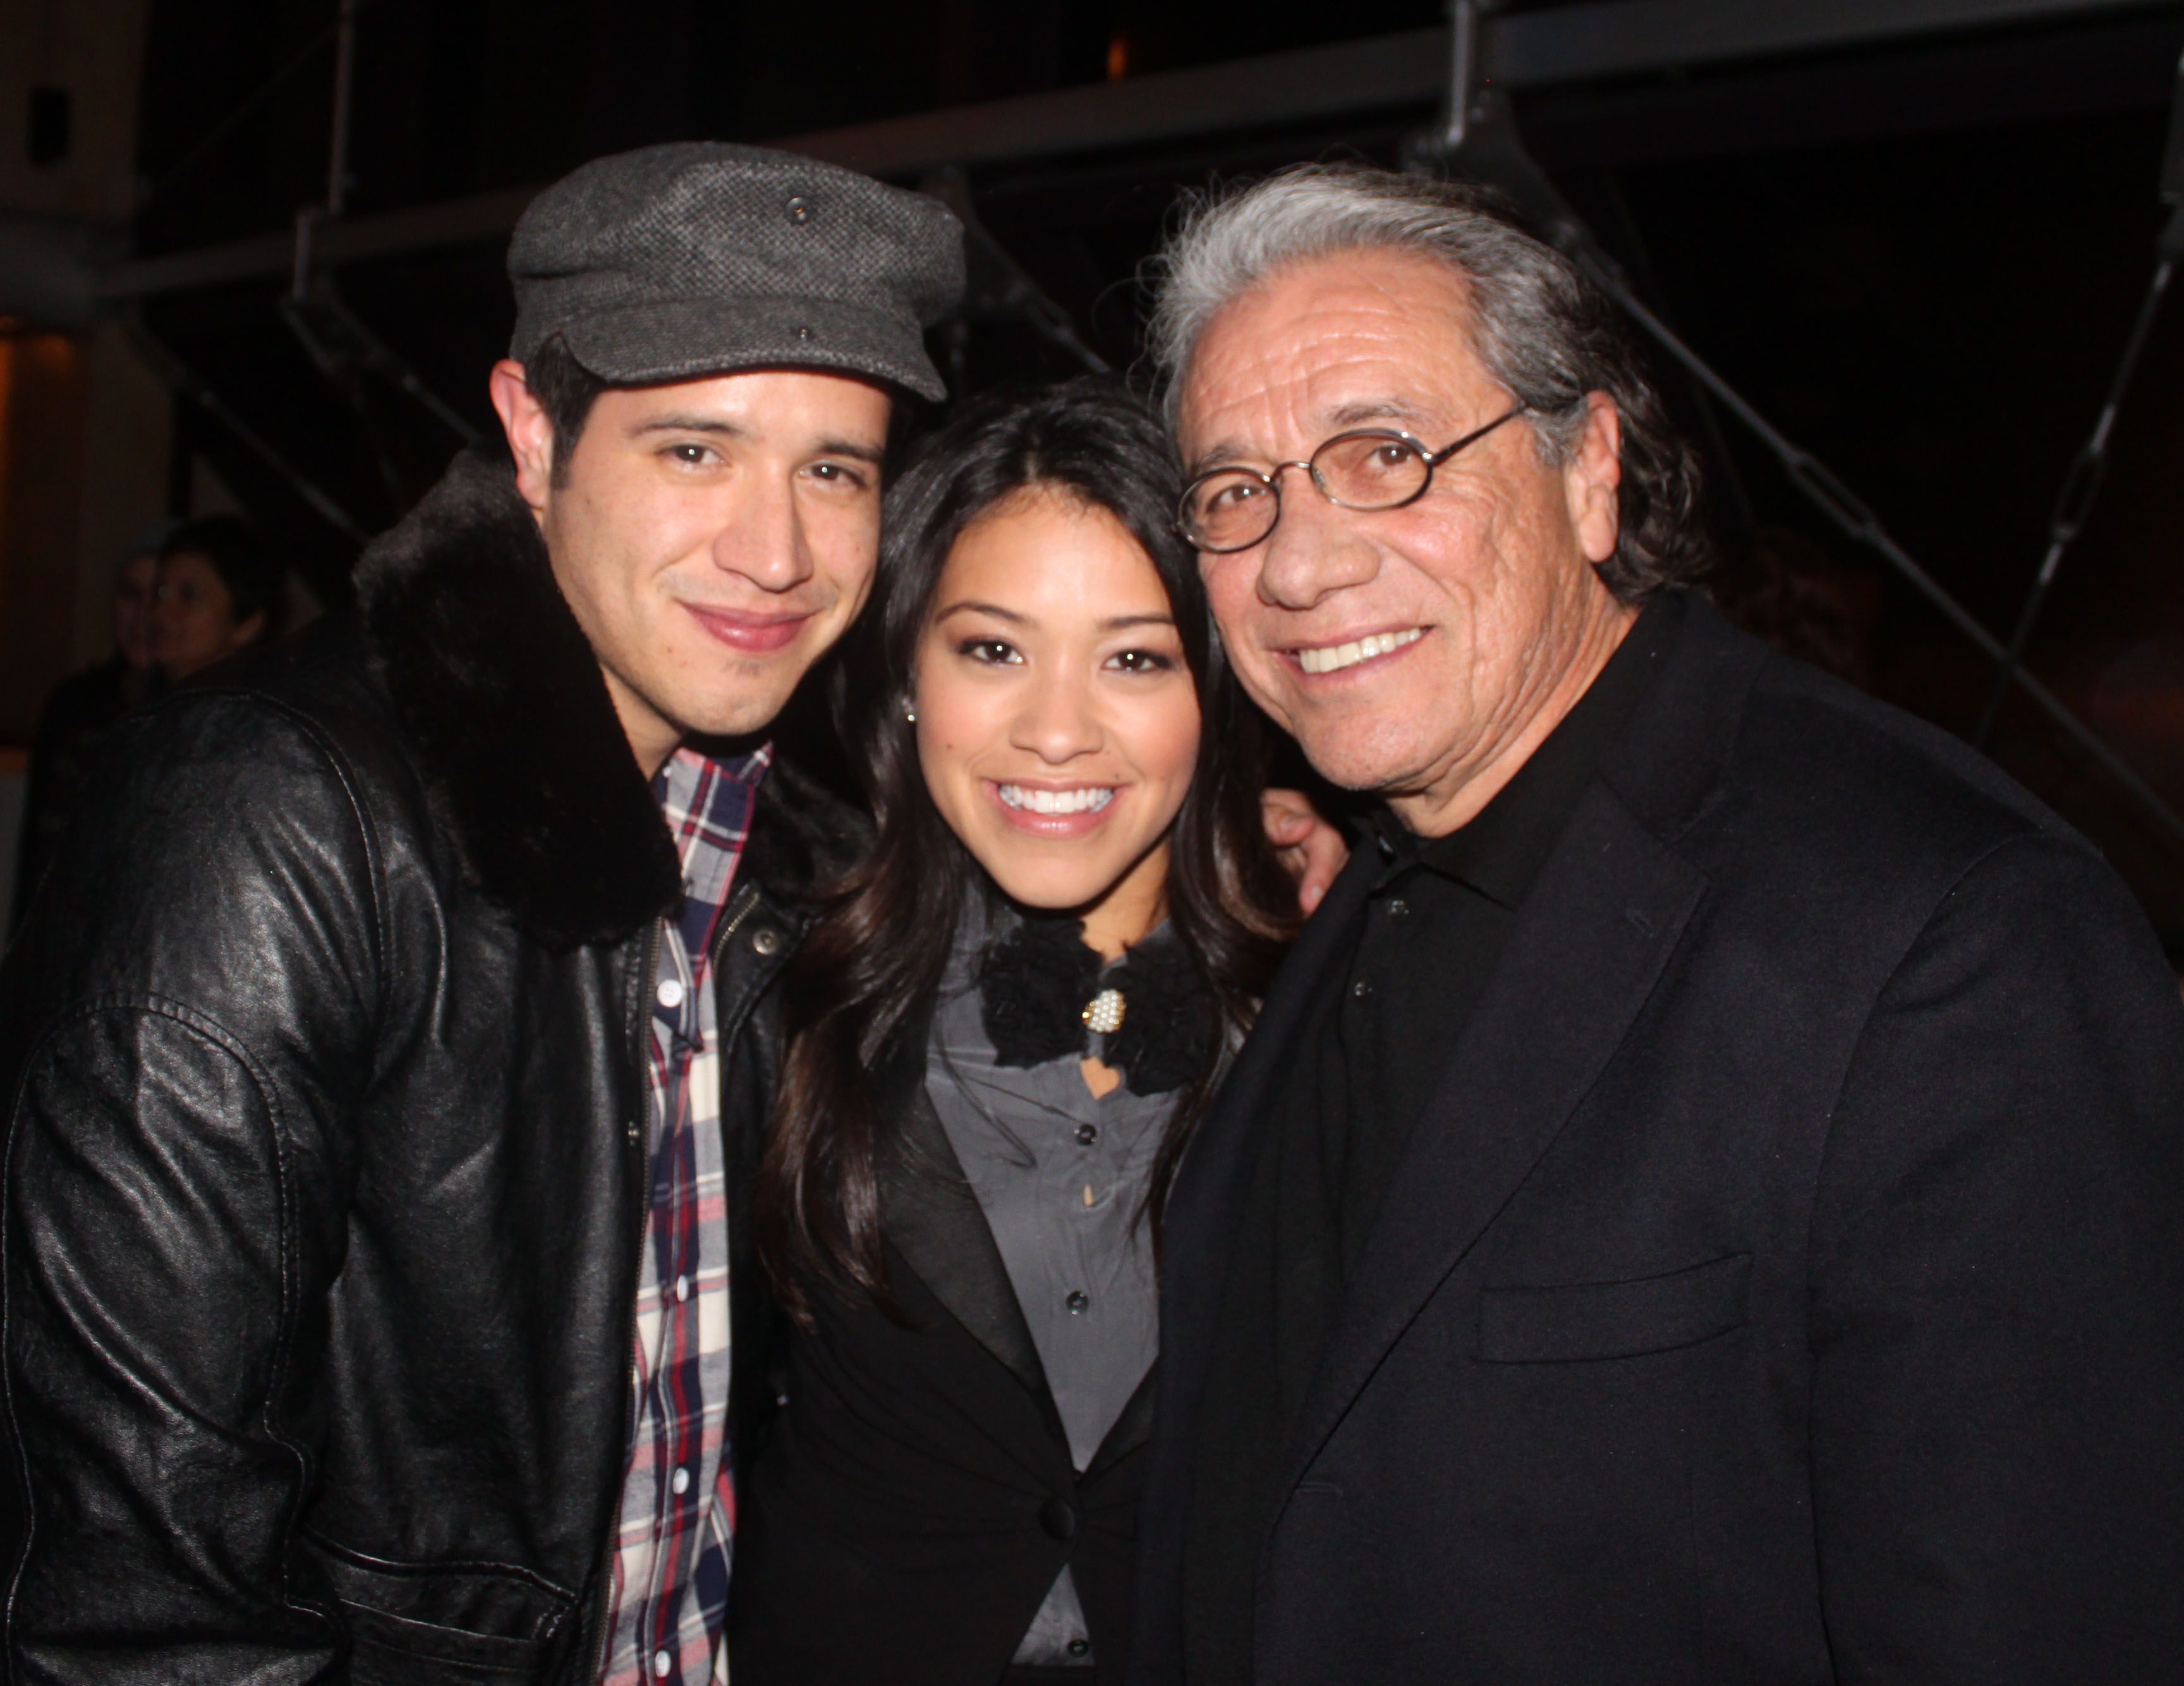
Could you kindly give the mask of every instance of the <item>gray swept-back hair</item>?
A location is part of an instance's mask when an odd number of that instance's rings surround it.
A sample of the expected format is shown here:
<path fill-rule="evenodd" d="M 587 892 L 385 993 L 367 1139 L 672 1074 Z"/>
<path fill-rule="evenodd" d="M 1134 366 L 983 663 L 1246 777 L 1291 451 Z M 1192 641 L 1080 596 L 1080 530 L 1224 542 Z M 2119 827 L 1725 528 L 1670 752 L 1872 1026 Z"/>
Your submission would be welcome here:
<path fill-rule="evenodd" d="M 1663 586 L 1696 580 L 1712 560 L 1700 513 L 1700 473 L 1694 453 L 1670 423 L 1614 307 L 1565 256 L 1517 227 L 1494 194 L 1466 184 L 1353 165 L 1300 165 L 1241 188 L 1196 198 L 1156 259 L 1149 345 L 1173 415 L 1200 336 L 1222 307 L 1288 265 L 1341 253 L 1379 248 L 1416 253 L 1445 264 L 1461 278 L 1470 307 L 1472 347 L 1491 376 L 1528 409 L 1540 453 L 1552 465 L 1566 463 L 1583 434 L 1589 393 L 1604 392 L 1616 405 L 1621 431 L 1618 543 L 1597 570 L 1620 601 L 1638 604 Z"/>

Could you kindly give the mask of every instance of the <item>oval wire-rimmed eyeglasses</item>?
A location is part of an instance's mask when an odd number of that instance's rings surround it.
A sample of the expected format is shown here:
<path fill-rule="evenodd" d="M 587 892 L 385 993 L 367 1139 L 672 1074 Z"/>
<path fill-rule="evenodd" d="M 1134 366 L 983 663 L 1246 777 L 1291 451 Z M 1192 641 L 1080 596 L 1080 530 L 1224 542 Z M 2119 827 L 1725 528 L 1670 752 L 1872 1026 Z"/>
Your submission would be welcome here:
<path fill-rule="evenodd" d="M 1531 408 L 1521 403 L 1437 453 L 1430 453 L 1419 439 L 1399 430 L 1373 428 L 1350 431 L 1325 440 L 1307 459 L 1279 463 L 1267 474 L 1239 465 L 1217 466 L 1196 476 L 1184 487 L 1175 523 L 1176 531 L 1203 553 L 1228 554 L 1250 548 L 1272 534 L 1280 517 L 1280 476 L 1289 467 L 1303 467 L 1320 495 L 1339 508 L 1359 511 L 1382 511 L 1405 507 L 1424 495 L 1438 466 Z"/>

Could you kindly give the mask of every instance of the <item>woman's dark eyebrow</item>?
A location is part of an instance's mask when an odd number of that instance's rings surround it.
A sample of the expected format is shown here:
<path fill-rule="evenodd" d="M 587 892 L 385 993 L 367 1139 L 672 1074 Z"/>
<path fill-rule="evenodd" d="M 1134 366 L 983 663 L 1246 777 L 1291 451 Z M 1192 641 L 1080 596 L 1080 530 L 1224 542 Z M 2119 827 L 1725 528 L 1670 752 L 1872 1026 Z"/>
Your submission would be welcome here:
<path fill-rule="evenodd" d="M 1145 614 L 1110 617 L 1098 623 L 1101 631 L 1121 630 L 1140 626 L 1164 626 L 1173 627 L 1175 624 L 1173 615 L 1167 614 Z"/>
<path fill-rule="evenodd" d="M 979 612 L 1018 626 L 1036 626 L 1036 618 L 979 600 L 960 600 L 934 612 L 933 619 L 936 623 L 961 612 Z M 1105 618 L 1096 624 L 1102 632 L 1121 630 L 1140 626 L 1175 626 L 1172 614 L 1140 614 Z"/>
<path fill-rule="evenodd" d="M 983 613 L 1014 624 L 1027 626 L 1034 624 L 1031 617 L 991 604 L 976 600 L 961 600 L 935 612 L 932 619 L 936 622 L 963 612 L 977 612 Z"/>

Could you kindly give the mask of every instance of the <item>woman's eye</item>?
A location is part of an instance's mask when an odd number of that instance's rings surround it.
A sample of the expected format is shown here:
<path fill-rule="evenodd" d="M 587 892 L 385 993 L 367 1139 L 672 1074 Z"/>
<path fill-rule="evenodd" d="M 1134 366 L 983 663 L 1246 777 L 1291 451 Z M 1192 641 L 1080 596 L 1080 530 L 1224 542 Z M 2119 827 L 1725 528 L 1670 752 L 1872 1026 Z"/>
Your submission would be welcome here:
<path fill-rule="evenodd" d="M 995 639 L 971 639 L 964 642 L 959 648 L 960 653 L 976 661 L 990 665 L 1005 665 L 1017 661 L 1019 658 L 1013 647 L 1005 641 Z"/>
<path fill-rule="evenodd" d="M 1110 658 L 1110 664 L 1123 671 L 1134 673 L 1162 672 L 1171 671 L 1174 665 L 1169 657 L 1156 652 L 1144 650 L 1126 650 Z"/>

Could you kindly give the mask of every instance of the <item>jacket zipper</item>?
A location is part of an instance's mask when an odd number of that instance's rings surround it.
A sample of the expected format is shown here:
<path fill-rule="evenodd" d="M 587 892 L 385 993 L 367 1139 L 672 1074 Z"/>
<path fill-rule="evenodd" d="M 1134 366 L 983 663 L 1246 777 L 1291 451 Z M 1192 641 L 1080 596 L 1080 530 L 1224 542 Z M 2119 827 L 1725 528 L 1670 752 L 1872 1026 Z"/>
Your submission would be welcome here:
<path fill-rule="evenodd" d="M 720 961 L 728 942 L 748 918 L 760 898 L 760 891 L 755 884 L 749 884 L 738 893 L 716 933 L 708 957 L 708 970 L 716 982 Z M 725 1027 L 716 1026 L 716 1030 L 725 1032 Z"/>
<path fill-rule="evenodd" d="M 650 1004 L 659 964 L 663 923 L 657 918 L 649 926 L 635 982 L 633 1010 L 630 1027 L 631 1052 L 636 1060 L 640 1104 L 649 1113 L 649 1044 Z M 620 1524 L 620 1489 L 617 1484 L 613 1514 L 601 1563 L 601 1588 L 598 1607 L 599 1633 L 591 1672 L 577 1686 L 588 1686 L 604 1678 L 613 1629 L 614 1559 Z M 640 1118 L 633 1129 L 626 1125 L 625 1153 L 635 1159 L 632 1182 L 636 1193 L 633 1249 L 638 1252 L 638 1276 L 642 1275 L 642 1254 L 648 1201 L 644 1146 L 648 1133 Z M 634 1348 L 636 1309 L 633 1296 L 626 1309 L 623 1349 L 630 1355 L 624 1397 L 633 1399 L 638 1378 Z"/>

